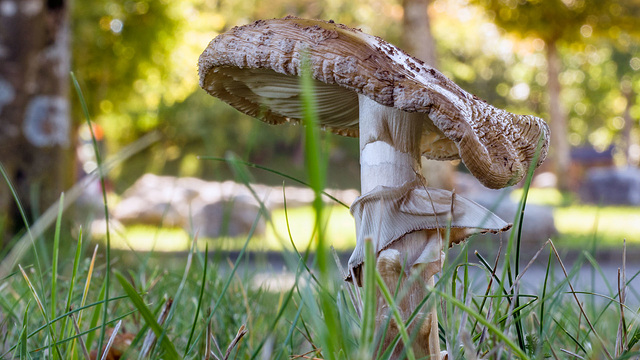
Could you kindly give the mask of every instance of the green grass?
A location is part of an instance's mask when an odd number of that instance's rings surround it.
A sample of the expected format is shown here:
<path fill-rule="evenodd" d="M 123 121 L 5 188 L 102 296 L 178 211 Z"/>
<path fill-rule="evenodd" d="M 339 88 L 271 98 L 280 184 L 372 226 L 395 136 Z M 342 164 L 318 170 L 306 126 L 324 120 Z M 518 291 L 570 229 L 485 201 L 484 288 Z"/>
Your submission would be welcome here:
<path fill-rule="evenodd" d="M 244 359 L 261 358 L 286 359 L 319 348 L 312 356 L 330 359 L 321 343 L 334 335 L 342 337 L 335 345 L 335 358 L 367 358 L 376 351 L 376 341 L 371 332 L 363 333 L 361 326 L 371 329 L 371 320 L 361 319 L 355 308 L 375 308 L 375 296 L 363 294 L 364 304 L 351 301 L 350 285 L 342 282 L 334 271 L 323 284 L 315 281 L 311 273 L 300 267 L 297 254 L 285 255 L 288 272 L 298 276 L 291 287 L 273 291 L 257 286 L 253 280 L 259 269 L 240 258 L 233 267 L 226 259 L 207 258 L 206 253 L 194 245 L 192 255 L 155 261 L 155 255 L 140 253 L 139 261 L 133 264 L 119 262 L 119 256 L 115 255 L 115 277 L 107 310 L 108 330 L 122 320 L 122 328 L 133 335 L 133 345 L 117 348 L 126 352 L 126 358 L 138 358 L 144 347 L 144 337 L 151 332 L 166 339 L 148 349 L 150 358 L 181 358 L 202 359 L 208 345 L 221 358 L 243 324 L 248 331 L 231 351 L 232 358 Z M 577 307 L 564 276 L 547 278 L 544 290 L 534 293 L 521 293 L 520 317 L 523 329 L 524 348 L 519 346 L 512 317 L 515 313 L 507 281 L 497 278 L 489 286 L 494 259 L 484 263 L 471 256 L 449 261 L 435 290 L 449 311 L 440 314 L 442 338 L 448 342 L 459 340 L 451 346 L 462 355 L 472 347 L 486 354 L 497 347 L 505 350 L 500 359 L 526 358 L 554 357 L 568 358 L 561 348 L 587 358 L 603 358 L 602 345 L 613 354 L 620 311 L 618 303 L 604 301 L 590 289 L 575 289 L 586 293 L 580 295 L 584 315 Z M 1 281 L 0 310 L 3 314 L 0 325 L 8 330 L 0 340 L 6 358 L 53 358 L 76 359 L 84 359 L 80 338 L 89 351 L 96 349 L 100 329 L 104 291 L 104 248 L 99 249 L 93 268 L 91 253 L 93 246 L 69 237 L 70 229 L 61 229 L 58 248 L 57 281 L 53 282 L 53 268 L 44 268 L 42 275 L 38 275 L 32 259 L 21 261 L 25 276 L 18 272 Z M 339 320 L 334 326 L 325 323 L 319 295 L 324 292 L 328 304 L 334 307 Z M 633 309 L 625 308 L 627 343 L 638 328 Z M 481 276 L 465 274 L 465 266 L 483 269 Z M 28 282 L 54 284 L 42 293 Z M 559 260 L 553 254 L 549 259 L 550 267 L 560 272 Z M 173 309 L 170 325 L 157 319 Z M 568 279 L 574 283 L 578 273 L 568 268 Z M 614 285 L 613 290 L 603 295 L 616 300 L 618 295 Z M 40 307 L 48 310 L 49 317 L 33 311 Z M 80 337 L 71 324 L 79 321 Z M 585 316 L 593 323 L 593 331 L 586 325 Z M 216 341 L 223 354 L 219 355 L 212 339 Z M 249 245 L 259 238 L 245 238 Z M 385 297 L 391 299 L 394 293 L 387 290 Z M 543 254 L 549 254 L 549 246 Z"/>
<path fill-rule="evenodd" d="M 576 196 L 572 193 L 564 193 L 554 188 L 530 188 L 527 203 L 530 204 L 544 205 L 558 207 L 571 205 L 576 202 Z M 514 189 L 510 194 L 511 200 L 517 202 L 522 198 L 523 193 L 523 189 L 519 188 L 520 189 Z"/>
<path fill-rule="evenodd" d="M 560 239 L 562 246 L 575 247 L 581 247 L 596 237 L 600 246 L 611 247 L 620 247 L 622 239 L 626 239 L 629 246 L 640 246 L 640 207 L 611 206 L 575 205 L 568 207 L 560 207 L 553 210 L 557 228 L 561 235 Z"/>

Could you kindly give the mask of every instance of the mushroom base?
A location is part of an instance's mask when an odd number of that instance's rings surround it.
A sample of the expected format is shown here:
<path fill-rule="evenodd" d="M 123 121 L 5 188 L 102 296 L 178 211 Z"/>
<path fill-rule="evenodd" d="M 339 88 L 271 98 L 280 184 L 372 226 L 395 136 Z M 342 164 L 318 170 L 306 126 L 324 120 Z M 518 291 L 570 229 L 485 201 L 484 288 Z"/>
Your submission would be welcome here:
<path fill-rule="evenodd" d="M 355 220 L 357 237 L 357 243 L 349 261 L 349 268 L 357 283 L 361 285 L 361 270 L 365 255 L 364 240 L 371 237 L 376 255 L 387 249 L 395 249 L 403 253 L 402 258 L 406 263 L 407 274 L 412 266 L 422 264 L 432 276 L 440 270 L 440 259 L 443 242 L 448 245 L 460 243 L 472 234 L 490 232 L 494 233 L 509 230 L 510 225 L 479 204 L 446 190 L 427 188 L 418 181 L 411 181 L 396 187 L 379 186 L 355 200 L 351 207 L 351 212 Z M 445 234 L 449 226 L 449 238 L 445 239 Z"/>

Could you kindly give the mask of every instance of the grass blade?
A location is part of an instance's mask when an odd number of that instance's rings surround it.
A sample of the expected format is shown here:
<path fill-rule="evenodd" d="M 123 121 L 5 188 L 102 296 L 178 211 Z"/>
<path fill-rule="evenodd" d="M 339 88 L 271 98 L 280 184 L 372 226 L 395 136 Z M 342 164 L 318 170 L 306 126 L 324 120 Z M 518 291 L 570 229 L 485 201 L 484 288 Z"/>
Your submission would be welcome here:
<path fill-rule="evenodd" d="M 188 277 L 197 243 L 198 236 L 196 234 L 193 239 L 183 274 L 180 284 L 173 300 L 174 302 L 179 303 Z M 177 307 L 171 306 L 169 310 L 166 321 L 163 325 L 163 332 L 158 341 L 162 341 L 163 337 L 165 336 L 170 325 Z M 208 248 L 208 242 L 207 245 Z"/>
<path fill-rule="evenodd" d="M 376 296 L 376 265 L 375 256 L 371 239 L 367 238 L 365 241 L 365 251 L 364 275 L 365 273 L 364 281 L 363 314 L 361 324 L 360 349 L 362 353 L 362 358 L 372 358 L 373 354 L 376 316 L 377 301 Z"/>
<path fill-rule="evenodd" d="M 162 329 L 155 319 L 152 313 L 146 305 L 143 300 L 137 292 L 120 272 L 115 272 L 115 276 L 127 295 L 141 315 L 145 321 L 145 322 L 156 335 L 158 338 L 162 333 Z M 160 346 L 165 350 L 165 357 L 168 359 L 178 359 L 180 358 L 172 342 L 166 337 L 160 342 Z M 104 327 L 107 324 L 103 324 Z"/>
<path fill-rule="evenodd" d="M 462 310 L 470 316 L 474 317 L 476 319 L 497 337 L 501 340 L 516 354 L 522 359 L 530 359 L 523 350 L 498 328 L 487 319 L 481 314 L 479 314 L 469 307 L 455 298 L 446 293 L 435 288 L 432 291 L 436 292 L 440 296 Z"/>
<path fill-rule="evenodd" d="M 48 326 L 51 338 L 51 342 L 52 342 L 58 358 L 63 359 L 59 348 L 56 344 L 56 339 L 55 335 L 54 330 L 51 323 L 49 322 L 46 310 L 30 280 L 21 265 L 19 265 L 19 269 L 28 285 L 45 321 L 49 326 Z"/>
<path fill-rule="evenodd" d="M 207 271 L 208 259 L 208 243 L 206 243 L 205 248 L 205 254 L 203 270 L 202 281 L 198 301 L 191 329 L 186 346 L 185 351 L 184 357 L 186 358 L 187 353 L 186 352 L 190 347 L 191 342 L 194 334 L 197 323 L 197 319 L 198 319 L 203 298 L 205 286 L 206 286 Z"/>
<path fill-rule="evenodd" d="M 58 266 L 58 261 L 60 241 L 61 220 L 62 218 L 64 199 L 64 193 L 61 193 L 60 197 L 58 215 L 55 228 L 54 237 L 53 251 L 51 287 L 50 314 L 51 318 L 55 317 L 56 307 L 57 282 Z M 55 324 L 52 324 L 53 328 L 55 332 Z"/>
<path fill-rule="evenodd" d="M 261 214 L 258 214 L 255 219 L 250 231 L 244 244 L 237 257 L 233 267 L 214 306 L 205 323 L 209 323 L 215 314 L 221 303 L 232 281 L 237 269 L 239 264 L 243 257 L 245 253 L 250 240 L 251 240 L 256 229 L 261 216 Z M 194 345 L 198 342 L 200 335 L 199 335 L 191 346 L 191 348 L 188 347 L 185 354 L 189 354 L 193 349 Z"/>
<path fill-rule="evenodd" d="M 80 258 L 82 251 L 82 228 L 80 228 L 76 248 L 72 270 L 72 274 L 69 283 L 69 288 L 67 293 L 67 297 L 64 310 L 67 311 L 71 311 L 70 307 L 74 290 L 75 283 L 80 262 Z M 62 323 L 60 335 L 60 339 L 64 338 L 66 333 L 67 317 L 65 316 Z M 67 353 L 69 353 L 70 348 L 69 346 Z"/>
<path fill-rule="evenodd" d="M 28 318 L 29 310 L 31 302 L 29 301 L 27 304 L 23 317 L 23 324 L 21 332 L 19 338 L 19 347 L 18 345 L 19 352 L 19 356 L 20 360 L 24 360 L 30 358 L 28 350 L 27 338 L 28 330 Z"/>
<path fill-rule="evenodd" d="M 105 274 L 105 300 L 109 299 L 111 268 L 110 269 L 111 255 L 110 256 L 111 246 L 109 224 L 110 221 L 108 207 L 108 203 L 106 193 L 105 177 L 106 175 L 97 142 L 87 105 L 76 77 L 73 71 L 70 75 L 81 105 L 85 118 L 85 119 L 90 131 L 97 165 L 97 169 L 101 186 L 104 207 L 106 231 L 106 256 L 105 261 L 106 265 Z M 105 305 L 103 310 L 102 325 L 97 349 L 101 349 L 106 333 L 106 326 L 108 315 L 108 306 Z"/>
<path fill-rule="evenodd" d="M 553 251 L 563 271 L 568 284 L 574 297 L 575 301 L 591 330 L 598 340 L 601 346 L 604 353 L 608 359 L 612 359 L 612 356 L 606 348 L 605 342 L 597 332 L 589 318 L 586 313 L 582 305 L 577 296 L 577 293 L 573 287 L 572 283 L 569 280 L 569 276 L 558 252 L 553 241 L 548 241 L 551 245 Z"/>
<path fill-rule="evenodd" d="M 282 347 L 281 347 L 280 351 L 274 359 L 280 359 L 288 343 L 290 343 L 294 332 L 296 328 L 296 325 L 299 319 L 301 314 L 304 307 L 304 300 L 303 298 L 300 304 L 299 303 L 298 309 L 294 318 L 292 322 Z"/>
<path fill-rule="evenodd" d="M 33 235 L 23 207 L 16 190 L 9 177 L 2 163 L 0 161 L 0 172 L 4 178 L 11 192 L 26 229 L 34 253 L 35 261 L 38 276 L 42 281 L 42 271 L 40 267 L 40 262 L 34 236 Z M 16 263 L 8 265 L 7 262 L 11 260 L 13 253 L 10 253 L 0 264 L 0 277 L 13 269 Z M 43 287 L 40 289 L 44 289 L 44 285 Z"/>
<path fill-rule="evenodd" d="M 94 327 L 98 326 L 101 330 L 103 325 L 97 325 L 100 321 L 100 315 L 103 306 L 107 306 L 108 302 L 112 299 L 107 300 L 104 296 L 105 288 L 106 283 L 102 283 L 102 287 L 100 288 L 100 292 L 98 295 L 98 303 L 95 307 L 93 312 L 93 316 L 91 318 L 90 327 Z M 87 337 L 87 345 L 90 346 L 93 344 L 93 339 L 95 336 L 95 332 L 91 332 Z M 80 321 L 80 313 L 78 316 L 78 324 Z"/>

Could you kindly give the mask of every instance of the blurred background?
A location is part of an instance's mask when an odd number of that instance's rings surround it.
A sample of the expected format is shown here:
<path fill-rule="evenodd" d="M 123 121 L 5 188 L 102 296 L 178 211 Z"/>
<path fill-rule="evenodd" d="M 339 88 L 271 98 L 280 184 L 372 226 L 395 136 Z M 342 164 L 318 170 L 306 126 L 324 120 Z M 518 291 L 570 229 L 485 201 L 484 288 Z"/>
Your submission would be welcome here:
<path fill-rule="evenodd" d="M 552 235 L 568 246 L 582 247 L 597 237 L 603 244 L 640 243 L 640 1 L 547 0 L 369 0 L 365 1 L 249 0 L 84 0 L 0 0 L 0 161 L 22 204 L 30 224 L 72 186 L 97 168 L 94 150 L 79 98 L 70 81 L 69 70 L 74 72 L 83 93 L 103 158 L 117 158 L 105 185 L 114 217 L 124 238 L 143 239 L 151 236 L 141 225 L 164 228 L 171 244 L 194 233 L 198 216 L 204 217 L 200 229 L 217 217 L 222 224 L 205 233 L 206 237 L 237 236 L 247 233 L 258 210 L 243 186 L 223 182 L 236 179 L 226 162 L 201 159 L 197 156 L 223 157 L 230 152 L 241 159 L 305 180 L 302 130 L 297 126 L 270 126 L 248 117 L 205 93 L 198 85 L 197 58 L 213 37 L 233 27 L 261 19 L 291 15 L 337 21 L 387 40 L 431 64 L 468 91 L 499 107 L 516 113 L 534 114 L 547 120 L 553 133 L 549 158 L 537 172 L 529 198 L 530 242 L 540 244 Z M 483 188 L 467 176 L 460 162 L 425 163 L 425 172 L 432 186 L 453 189 L 493 209 L 510 222 L 522 193 L 517 188 L 497 193 Z M 348 205 L 357 194 L 359 183 L 358 140 L 326 134 L 328 169 L 327 187 Z M 24 224 L 6 180 L 0 181 L 0 232 L 3 248 L 24 231 Z M 99 218 L 102 208 L 101 186 L 95 181 L 86 186 L 76 202 L 77 222 Z M 283 177 L 266 171 L 254 170 L 250 175 L 274 204 L 274 223 L 280 220 Z M 334 238 L 345 250 L 356 244 L 347 209 L 337 206 Z M 123 150 L 147 134 L 156 134 L 153 143 L 123 157 Z M 296 199 L 294 187 L 286 192 L 304 214 L 304 190 Z M 227 220 L 249 214 L 248 225 L 236 229 Z"/>

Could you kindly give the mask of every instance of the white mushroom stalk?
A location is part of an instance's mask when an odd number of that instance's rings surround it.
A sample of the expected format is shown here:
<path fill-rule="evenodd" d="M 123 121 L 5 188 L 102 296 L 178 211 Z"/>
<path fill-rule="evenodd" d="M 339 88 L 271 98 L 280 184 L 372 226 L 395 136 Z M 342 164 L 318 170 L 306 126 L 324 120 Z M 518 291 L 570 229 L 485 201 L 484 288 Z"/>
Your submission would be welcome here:
<path fill-rule="evenodd" d="M 428 188 L 422 173 L 420 156 L 440 160 L 461 159 L 473 175 L 488 188 L 499 188 L 512 185 L 521 180 L 534 159 L 541 138 L 539 161 L 533 166 L 539 166 L 546 156 L 548 145 L 548 127 L 544 121 L 533 116 L 517 115 L 495 108 L 463 90 L 439 72 L 381 39 L 332 22 L 287 17 L 283 19 L 261 20 L 248 25 L 234 28 L 212 40 L 199 59 L 200 84 L 203 89 L 245 113 L 272 124 L 301 121 L 303 110 L 300 99 L 302 91 L 298 77 L 302 72 L 302 58 L 309 57 L 320 124 L 325 130 L 347 136 L 360 136 L 361 196 L 350 206 L 356 225 L 357 244 L 349 261 L 350 279 L 360 284 L 366 238 L 372 239 L 377 258 L 376 266 L 387 283 L 394 286 L 399 281 L 404 282 L 412 272 L 418 280 L 411 284 L 407 296 L 399 300 L 403 319 L 407 319 L 426 294 L 427 285 L 433 285 L 433 275 L 442 269 L 442 247 L 458 243 L 475 233 L 504 231 L 511 227 L 488 210 L 471 201 L 444 190 Z M 440 359 L 436 311 L 432 306 L 422 310 L 419 320 L 418 336 L 412 346 L 416 356 Z M 386 323 L 387 303 L 378 299 L 378 324 Z M 388 346 L 396 331 L 392 321 L 392 328 L 382 341 Z M 449 226 L 449 239 L 442 237 Z M 393 354 L 401 354 L 398 347 Z"/>

